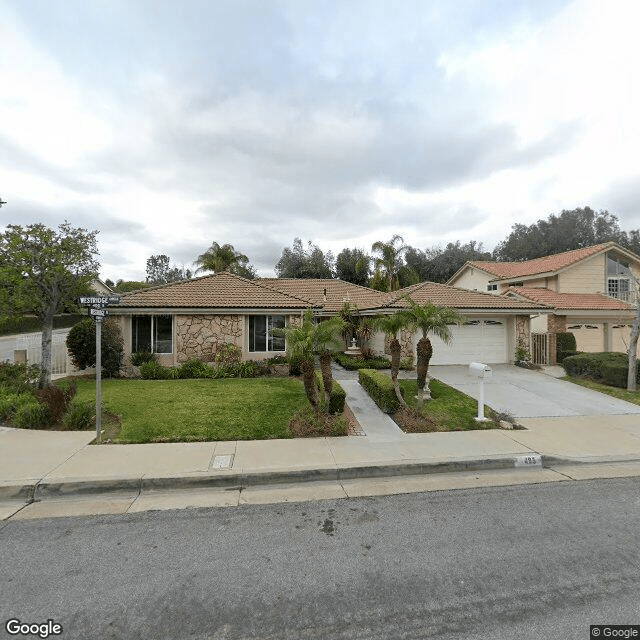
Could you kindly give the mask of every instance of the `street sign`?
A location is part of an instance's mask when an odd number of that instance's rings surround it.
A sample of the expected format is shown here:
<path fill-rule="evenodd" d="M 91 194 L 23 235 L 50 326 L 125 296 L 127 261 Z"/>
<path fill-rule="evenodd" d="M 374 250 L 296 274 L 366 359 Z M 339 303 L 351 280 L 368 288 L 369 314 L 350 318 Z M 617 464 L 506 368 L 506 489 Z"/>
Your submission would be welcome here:
<path fill-rule="evenodd" d="M 95 308 L 91 307 L 93 308 L 89 308 L 89 315 L 98 318 L 103 318 L 108 316 L 110 312 L 106 309 L 100 308 Z"/>
<path fill-rule="evenodd" d="M 86 305 L 90 306 L 94 305 L 98 305 L 119 304 L 121 301 L 121 297 L 117 295 L 110 295 L 108 296 L 98 296 L 80 297 L 78 302 L 82 305 Z"/>

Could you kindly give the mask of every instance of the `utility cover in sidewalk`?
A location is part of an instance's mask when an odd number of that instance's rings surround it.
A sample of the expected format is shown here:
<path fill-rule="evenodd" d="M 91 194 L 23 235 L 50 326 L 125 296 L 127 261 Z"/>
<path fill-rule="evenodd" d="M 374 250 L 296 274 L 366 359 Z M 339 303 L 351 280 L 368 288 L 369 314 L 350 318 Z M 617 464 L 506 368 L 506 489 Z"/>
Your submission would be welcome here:
<path fill-rule="evenodd" d="M 214 456 L 213 462 L 210 468 L 217 469 L 231 469 L 233 462 L 233 457 L 235 456 L 231 455 L 220 455 Z"/>

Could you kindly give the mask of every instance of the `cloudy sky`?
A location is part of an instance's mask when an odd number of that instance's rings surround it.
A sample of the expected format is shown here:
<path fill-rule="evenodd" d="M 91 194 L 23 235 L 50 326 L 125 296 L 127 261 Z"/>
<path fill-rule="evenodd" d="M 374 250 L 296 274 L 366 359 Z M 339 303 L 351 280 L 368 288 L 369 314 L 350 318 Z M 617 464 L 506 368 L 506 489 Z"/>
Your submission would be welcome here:
<path fill-rule="evenodd" d="M 423 249 L 456 241 L 477 240 L 490 250 L 519 222 L 529 224 L 552 213 L 587 205 L 617 214 L 624 230 L 640 228 L 640 37 L 640 3 L 636 0 L 266 0 L 0 0 L 0 196 L 8 203 L 0 211 L 0 225 L 41 222 L 53 227 L 66 219 L 74 225 L 98 230 L 103 278 L 144 279 L 146 258 L 160 252 L 187 266 L 215 240 L 245 252 L 262 275 L 271 275 L 282 250 L 297 236 L 337 253 L 344 247 L 369 248 L 399 232 L 410 245 Z"/>

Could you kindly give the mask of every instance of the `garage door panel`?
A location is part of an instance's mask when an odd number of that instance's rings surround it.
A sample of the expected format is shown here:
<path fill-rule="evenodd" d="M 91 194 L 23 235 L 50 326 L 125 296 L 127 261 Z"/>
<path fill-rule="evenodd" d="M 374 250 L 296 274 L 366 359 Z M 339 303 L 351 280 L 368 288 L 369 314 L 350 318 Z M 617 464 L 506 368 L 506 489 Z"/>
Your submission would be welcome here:
<path fill-rule="evenodd" d="M 468 324 L 450 327 L 452 334 L 452 340 L 450 344 L 446 344 L 436 336 L 430 336 L 433 348 L 432 364 L 468 364 L 474 361 L 480 361 L 490 363 L 504 363 L 508 361 L 507 352 L 507 338 L 506 321 L 498 319 L 491 319 L 487 320 L 471 320 Z M 421 336 L 421 332 L 417 332 L 414 342 L 415 346 Z"/>

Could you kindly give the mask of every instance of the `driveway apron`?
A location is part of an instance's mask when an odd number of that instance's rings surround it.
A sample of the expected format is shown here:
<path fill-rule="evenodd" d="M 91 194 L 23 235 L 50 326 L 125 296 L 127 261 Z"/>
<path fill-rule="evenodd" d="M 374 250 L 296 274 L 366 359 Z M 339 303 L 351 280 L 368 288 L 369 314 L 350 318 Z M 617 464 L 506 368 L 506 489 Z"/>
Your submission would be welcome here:
<path fill-rule="evenodd" d="M 496 411 L 506 412 L 517 418 L 636 414 L 640 415 L 640 406 L 620 400 L 544 374 L 540 372 L 509 365 L 492 365 L 492 376 L 484 381 L 484 393 L 485 403 Z M 467 366 L 445 365 L 430 366 L 431 376 L 477 399 L 479 394 L 478 380 L 469 375 Z"/>

